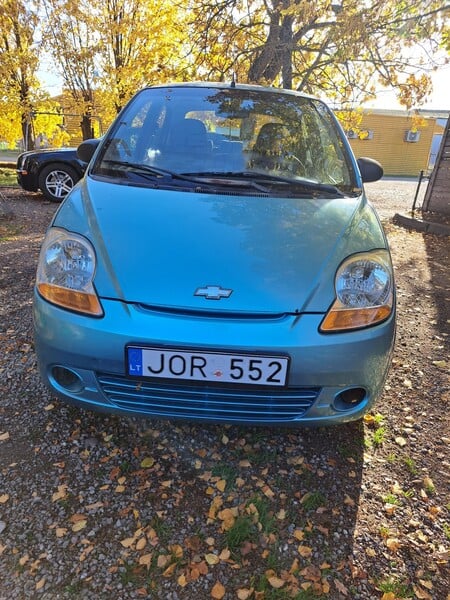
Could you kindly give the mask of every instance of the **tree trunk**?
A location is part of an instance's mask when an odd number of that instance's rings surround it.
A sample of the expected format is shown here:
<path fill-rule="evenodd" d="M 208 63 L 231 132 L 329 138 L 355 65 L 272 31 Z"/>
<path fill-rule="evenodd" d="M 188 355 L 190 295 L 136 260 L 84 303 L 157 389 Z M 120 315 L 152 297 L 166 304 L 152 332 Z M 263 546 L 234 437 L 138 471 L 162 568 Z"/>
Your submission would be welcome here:
<path fill-rule="evenodd" d="M 252 63 L 249 70 L 249 81 L 257 83 L 265 83 L 272 84 L 281 72 L 283 88 L 292 89 L 293 81 L 292 56 L 293 52 L 293 16 L 283 16 L 281 12 L 276 11 L 272 13 L 271 18 L 268 35 L 263 47 Z"/>
<path fill-rule="evenodd" d="M 91 139 L 94 138 L 94 131 L 92 123 L 92 116 L 90 112 L 86 113 L 82 116 L 82 120 L 80 124 L 82 133 L 83 140 Z"/>
<path fill-rule="evenodd" d="M 288 16 L 283 19 L 280 35 L 281 70 L 282 74 L 282 84 L 284 89 L 292 89 L 293 83 L 293 70 L 292 66 L 293 50 L 293 17 Z"/>
<path fill-rule="evenodd" d="M 22 113 L 21 120 L 21 125 L 23 142 L 24 150 L 30 150 L 34 149 L 35 143 L 34 134 L 34 130 L 31 117 L 29 113 Z"/>

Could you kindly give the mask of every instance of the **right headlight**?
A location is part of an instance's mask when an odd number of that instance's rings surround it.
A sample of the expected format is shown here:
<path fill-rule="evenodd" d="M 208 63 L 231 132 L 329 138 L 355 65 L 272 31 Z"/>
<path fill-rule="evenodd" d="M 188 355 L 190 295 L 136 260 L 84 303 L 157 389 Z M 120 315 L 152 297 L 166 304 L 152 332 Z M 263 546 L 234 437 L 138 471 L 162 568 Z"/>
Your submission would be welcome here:
<path fill-rule="evenodd" d="M 80 235 L 57 228 L 50 228 L 42 244 L 36 279 L 36 285 L 40 295 L 48 301 L 61 307 L 93 316 L 102 316 L 103 312 L 93 284 L 96 262 L 95 252 L 89 241 Z"/>
<path fill-rule="evenodd" d="M 394 287 L 392 266 L 388 250 L 377 250 L 351 256 L 343 262 L 336 272 L 335 283 L 336 299 L 321 324 L 320 331 L 325 332 L 333 332 L 349 330 L 371 326 L 386 320 L 392 314 L 394 299 Z"/>

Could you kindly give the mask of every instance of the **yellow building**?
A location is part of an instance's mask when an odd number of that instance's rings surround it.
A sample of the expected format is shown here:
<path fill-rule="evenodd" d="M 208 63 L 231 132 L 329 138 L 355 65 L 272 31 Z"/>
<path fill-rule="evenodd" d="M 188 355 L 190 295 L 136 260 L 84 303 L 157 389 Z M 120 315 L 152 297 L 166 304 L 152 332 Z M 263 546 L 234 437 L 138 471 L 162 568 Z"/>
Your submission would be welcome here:
<path fill-rule="evenodd" d="M 449 115 L 449 111 L 438 111 L 420 110 L 409 113 L 401 110 L 391 110 L 372 109 L 363 111 L 361 122 L 355 130 L 347 130 L 347 136 L 354 152 L 356 157 L 365 156 L 378 160 L 383 166 L 385 175 L 392 176 L 406 176 L 417 177 L 422 170 L 426 173 L 431 171 Z"/>

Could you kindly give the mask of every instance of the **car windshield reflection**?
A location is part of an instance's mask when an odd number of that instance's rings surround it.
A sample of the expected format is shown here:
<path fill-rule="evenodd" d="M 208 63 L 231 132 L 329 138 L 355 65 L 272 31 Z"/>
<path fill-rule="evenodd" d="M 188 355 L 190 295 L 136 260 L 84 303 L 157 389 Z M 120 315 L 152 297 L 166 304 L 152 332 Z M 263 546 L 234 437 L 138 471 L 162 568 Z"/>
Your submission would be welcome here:
<path fill-rule="evenodd" d="M 231 178 L 234 174 L 249 184 L 250 179 L 263 180 L 262 187 L 270 181 L 268 192 L 278 182 L 309 185 L 309 189 L 326 193 L 349 192 L 355 187 L 354 170 L 342 137 L 339 133 L 334 117 L 324 104 L 317 100 L 292 94 L 257 90 L 250 86 L 217 88 L 180 86 L 147 88 L 134 98 L 110 132 L 92 169 L 92 174 L 123 179 L 125 169 L 117 168 L 119 164 L 132 166 L 135 172 L 141 171 L 163 179 L 178 180 L 182 185 L 193 175 L 223 175 L 223 186 L 232 185 Z"/>

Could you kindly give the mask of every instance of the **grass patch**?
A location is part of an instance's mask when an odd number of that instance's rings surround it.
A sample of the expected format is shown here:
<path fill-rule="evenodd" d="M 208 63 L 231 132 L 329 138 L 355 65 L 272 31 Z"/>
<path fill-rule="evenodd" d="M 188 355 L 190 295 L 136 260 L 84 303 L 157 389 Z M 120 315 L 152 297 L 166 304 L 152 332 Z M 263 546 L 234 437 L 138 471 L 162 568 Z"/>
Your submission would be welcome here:
<path fill-rule="evenodd" d="M 411 475 L 417 475 L 418 471 L 415 461 L 411 458 L 407 456 L 403 460 L 404 463 L 407 469 Z"/>
<path fill-rule="evenodd" d="M 397 497 L 392 493 L 388 493 L 388 494 L 382 497 L 383 502 L 387 504 L 396 505 L 400 504 L 399 503 L 399 501 Z"/>
<path fill-rule="evenodd" d="M 316 510 L 320 507 L 325 506 L 326 502 L 325 496 L 320 492 L 312 492 L 307 494 L 306 494 L 302 500 L 302 505 L 306 511 Z"/>
<path fill-rule="evenodd" d="M 225 491 L 230 491 L 233 487 L 238 474 L 235 468 L 229 464 L 223 463 L 218 463 L 212 470 L 212 475 L 215 477 L 219 477 L 226 481 Z"/>
<path fill-rule="evenodd" d="M 255 588 L 258 593 L 262 593 L 264 600 L 324 600 L 325 596 L 317 594 L 313 589 L 301 590 L 293 595 L 292 591 L 288 588 L 282 588 L 276 589 L 271 586 L 266 576 L 262 575 L 259 580 L 255 582 Z"/>
<path fill-rule="evenodd" d="M 226 531 L 225 536 L 226 544 L 232 554 L 236 555 L 236 554 L 244 542 L 253 540 L 257 531 L 251 517 L 247 515 L 239 515 L 236 519 L 231 528 Z"/>
<path fill-rule="evenodd" d="M 0 221 L 0 242 L 10 241 L 16 238 L 21 233 L 21 229 L 18 225 L 11 222 L 4 221 Z"/>
<path fill-rule="evenodd" d="M 247 504 L 247 507 L 252 507 L 252 506 L 256 509 L 258 517 L 258 521 L 261 525 L 263 533 L 268 534 L 276 530 L 276 520 L 273 514 L 273 511 L 270 510 L 270 505 L 267 499 L 263 497 L 259 496 L 253 496 Z"/>
<path fill-rule="evenodd" d="M 15 169 L 0 167 L 0 185 L 7 186 L 17 186 L 17 177 Z"/>
<path fill-rule="evenodd" d="M 374 431 L 372 439 L 373 445 L 376 447 L 380 447 L 384 443 L 386 435 L 386 429 L 384 426 L 380 426 Z"/>
<path fill-rule="evenodd" d="M 168 542 L 172 534 L 172 529 L 168 523 L 156 515 L 151 520 L 149 524 L 154 530 L 158 537 L 160 543 L 164 544 Z"/>
<path fill-rule="evenodd" d="M 378 583 L 378 589 L 382 592 L 387 594 L 392 592 L 396 598 L 414 598 L 414 593 L 411 587 L 408 585 L 392 578 L 387 579 Z"/>

